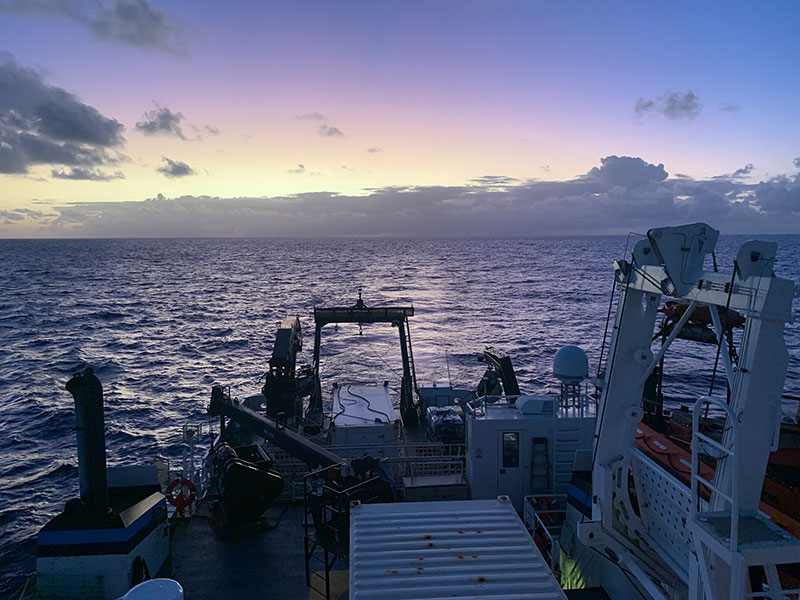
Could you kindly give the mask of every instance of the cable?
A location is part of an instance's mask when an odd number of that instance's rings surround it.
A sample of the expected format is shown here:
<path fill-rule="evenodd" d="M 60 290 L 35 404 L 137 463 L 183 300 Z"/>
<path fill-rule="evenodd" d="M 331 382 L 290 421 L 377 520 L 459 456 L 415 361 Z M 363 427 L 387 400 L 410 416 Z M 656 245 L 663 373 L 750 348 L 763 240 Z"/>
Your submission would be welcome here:
<path fill-rule="evenodd" d="M 616 289 L 616 278 L 614 277 L 612 281 L 612 287 L 607 314 L 605 329 L 600 351 L 600 356 L 596 376 L 599 377 L 601 372 L 604 353 L 611 313 L 613 307 L 614 293 Z"/>
<path fill-rule="evenodd" d="M 341 392 L 339 396 L 339 401 L 341 406 L 341 410 L 335 415 L 332 420 L 333 420 L 342 415 L 351 416 L 353 415 L 346 415 L 345 404 L 344 405 L 345 400 L 348 401 L 348 406 L 352 406 L 357 404 L 357 401 L 349 399 L 342 398 Z"/>
<path fill-rule="evenodd" d="M 359 395 L 352 392 L 348 384 L 348 393 L 355 397 L 363 400 L 366 404 L 369 411 L 382 416 L 386 419 L 387 423 L 391 421 L 391 418 L 385 413 L 372 409 L 371 404 L 368 398 Z"/>
<path fill-rule="evenodd" d="M 366 404 L 366 409 L 385 418 L 385 422 L 390 423 L 392 420 L 387 414 L 372 408 L 369 399 L 351 391 L 351 385 L 347 385 L 346 388 L 348 394 L 358 399 L 363 400 Z M 334 419 L 341 415 L 348 416 L 352 418 L 363 418 L 352 415 L 347 415 L 344 401 L 348 402 L 347 406 L 353 406 L 357 404 L 357 401 L 350 398 L 343 398 L 341 392 L 339 395 L 339 401 L 342 408 L 334 417 Z"/>
<path fill-rule="evenodd" d="M 728 312 L 733 292 L 734 283 L 738 267 L 738 263 L 734 259 L 734 266 L 729 285 L 728 295 L 726 301 L 725 309 L 721 316 L 721 330 L 719 337 L 713 371 L 708 395 L 712 396 L 722 343 L 725 338 L 725 332 L 728 326 Z M 707 403 L 705 416 L 707 417 L 709 405 Z M 710 306 L 708 310 L 712 310 Z"/>
<path fill-rule="evenodd" d="M 601 346 L 597 372 L 597 377 L 600 376 L 603 360 L 603 355 L 607 338 L 608 329 L 610 321 L 610 317 L 613 306 L 614 294 L 616 287 L 616 278 L 615 275 L 612 279 L 612 286 L 607 314 L 606 324 L 605 325 L 604 334 Z M 635 232 L 629 232 L 626 238 L 626 242 L 625 249 L 623 253 L 623 261 L 625 256 L 627 256 L 627 250 L 631 235 L 637 235 L 643 237 L 647 237 L 643 235 Z"/>

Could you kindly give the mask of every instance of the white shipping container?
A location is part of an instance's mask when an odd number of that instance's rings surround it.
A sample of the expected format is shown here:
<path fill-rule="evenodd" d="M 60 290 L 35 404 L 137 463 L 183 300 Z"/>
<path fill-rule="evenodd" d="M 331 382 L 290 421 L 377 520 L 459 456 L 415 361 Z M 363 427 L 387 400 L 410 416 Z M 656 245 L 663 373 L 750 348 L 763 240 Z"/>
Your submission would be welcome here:
<path fill-rule="evenodd" d="M 518 516 L 509 500 L 502 498 L 491 500 L 480 500 L 360 505 L 351 509 L 350 548 L 350 600 L 409 600 L 453 598 L 470 598 L 516 600 L 567 600 L 565 595 Z"/>

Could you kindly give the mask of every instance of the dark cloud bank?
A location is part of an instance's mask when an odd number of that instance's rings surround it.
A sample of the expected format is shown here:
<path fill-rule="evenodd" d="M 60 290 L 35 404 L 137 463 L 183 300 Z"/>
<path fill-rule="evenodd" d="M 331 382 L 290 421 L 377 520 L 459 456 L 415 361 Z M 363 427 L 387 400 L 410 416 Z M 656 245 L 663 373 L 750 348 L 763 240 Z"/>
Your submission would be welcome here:
<path fill-rule="evenodd" d="M 97 168 L 117 164 L 122 158 L 121 149 L 124 142 L 122 124 L 101 114 L 98 110 L 82 102 L 74 95 L 60 88 L 47 85 L 36 71 L 19 66 L 9 53 L 0 52 L 0 174 L 27 174 L 30 167 L 43 164 L 68 167 L 70 171 L 56 170 L 52 176 L 68 179 L 86 179 L 105 180 L 117 177 L 117 173 L 110 175 Z"/>
<path fill-rule="evenodd" d="M 5 236 L 33 235 L 42 237 L 277 236 L 508 236 L 621 233 L 653 227 L 704 220 L 726 233 L 800 233 L 800 174 L 778 176 L 756 184 L 743 183 L 738 170 L 729 175 L 711 179 L 669 178 L 664 166 L 651 164 L 639 158 L 610 156 L 583 176 L 564 182 L 532 180 L 524 181 L 489 174 L 462 186 L 389 187 L 371 190 L 361 197 L 322 192 L 270 198 L 158 197 L 137 202 L 54 204 L 48 213 L 9 219 L 0 231 Z"/>

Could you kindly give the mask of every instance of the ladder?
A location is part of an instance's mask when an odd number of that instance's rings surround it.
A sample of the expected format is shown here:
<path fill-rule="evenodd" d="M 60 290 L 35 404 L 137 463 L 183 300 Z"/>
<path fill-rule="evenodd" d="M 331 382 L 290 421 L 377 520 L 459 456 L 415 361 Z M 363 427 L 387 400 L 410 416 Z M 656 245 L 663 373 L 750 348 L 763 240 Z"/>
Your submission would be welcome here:
<path fill-rule="evenodd" d="M 535 495 L 539 494 L 551 493 L 551 472 L 548 451 L 548 439 L 545 437 L 533 437 L 531 447 L 530 474 L 530 493 Z"/>
<path fill-rule="evenodd" d="M 742 600 L 747 599 L 782 600 L 789 595 L 800 594 L 800 589 L 784 589 L 777 565 L 800 562 L 800 541 L 773 523 L 761 511 L 740 509 L 737 489 L 738 461 L 741 450 L 739 443 L 739 423 L 733 410 L 723 398 L 702 397 L 694 404 L 692 431 L 691 497 L 689 527 L 695 552 L 690 558 L 690 600 Z M 726 412 L 728 433 L 721 443 L 700 432 L 699 423 L 701 412 L 710 404 Z M 713 454 L 717 457 L 717 473 L 721 472 L 720 465 L 724 460 L 732 470 L 729 489 L 720 489 L 716 476 L 713 482 L 700 474 L 700 454 Z M 715 505 L 728 506 L 723 510 L 712 510 Z M 704 501 L 703 495 L 710 495 L 711 502 Z"/>

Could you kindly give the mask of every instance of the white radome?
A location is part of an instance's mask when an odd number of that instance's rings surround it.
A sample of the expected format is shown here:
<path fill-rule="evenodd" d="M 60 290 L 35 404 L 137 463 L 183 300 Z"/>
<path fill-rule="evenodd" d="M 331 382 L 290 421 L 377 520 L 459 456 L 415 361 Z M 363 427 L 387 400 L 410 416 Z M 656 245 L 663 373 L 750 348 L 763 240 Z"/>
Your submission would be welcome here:
<path fill-rule="evenodd" d="M 580 348 L 574 345 L 570 345 L 561 348 L 556 354 L 554 358 L 553 369 L 554 374 L 563 384 L 579 384 L 587 377 L 589 372 L 587 354 Z"/>

